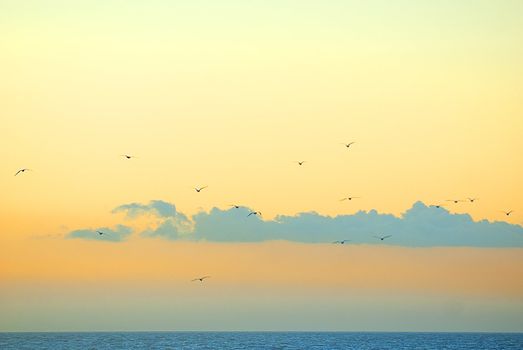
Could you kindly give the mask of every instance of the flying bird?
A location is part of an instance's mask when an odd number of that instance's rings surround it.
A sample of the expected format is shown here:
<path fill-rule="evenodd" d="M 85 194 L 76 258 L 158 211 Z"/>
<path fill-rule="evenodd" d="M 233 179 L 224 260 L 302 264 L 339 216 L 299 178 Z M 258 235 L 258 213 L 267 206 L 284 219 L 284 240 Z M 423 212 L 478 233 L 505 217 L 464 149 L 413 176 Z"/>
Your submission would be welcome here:
<path fill-rule="evenodd" d="M 360 198 L 362 197 L 350 196 L 349 197 L 345 197 L 339 200 L 342 201 L 349 200 L 349 201 L 353 199 Z"/>
<path fill-rule="evenodd" d="M 514 211 L 512 210 L 508 211 L 509 212 L 505 211 L 500 211 L 502 212 L 507 216 L 508 216 Z"/>
<path fill-rule="evenodd" d="M 195 187 L 194 190 L 199 193 L 200 192 L 204 189 L 208 187 L 209 186 L 205 186 L 201 187 Z"/>
<path fill-rule="evenodd" d="M 345 244 L 345 242 L 351 241 L 348 239 L 344 239 L 346 240 L 338 240 L 331 243 L 336 244 Z"/>
<path fill-rule="evenodd" d="M 455 203 L 456 204 L 460 202 L 464 202 L 464 200 L 458 199 L 447 199 L 446 201 Z"/>
<path fill-rule="evenodd" d="M 31 169 L 25 168 L 18 170 L 15 174 L 14 176 L 16 176 L 20 173 L 22 173 L 26 171 L 31 171 Z"/>
<path fill-rule="evenodd" d="M 203 282 L 205 278 L 206 279 L 212 277 L 210 276 L 204 276 L 202 277 L 193 279 L 192 281 L 191 279 L 191 282 L 198 281 Z"/>
<path fill-rule="evenodd" d="M 388 238 L 392 236 L 393 235 L 387 235 L 385 236 L 373 236 L 376 238 L 381 240 L 382 241 L 383 241 Z"/>
<path fill-rule="evenodd" d="M 125 159 L 137 158 L 136 156 L 125 154 L 121 154 L 121 156 L 127 158 Z"/>
<path fill-rule="evenodd" d="M 96 231 L 99 235 L 103 235 L 105 233 L 101 231 Z"/>
<path fill-rule="evenodd" d="M 350 142 L 348 143 L 341 143 L 347 148 L 351 148 L 349 147 L 355 143 L 356 142 Z"/>
<path fill-rule="evenodd" d="M 307 161 L 296 161 L 297 164 L 301 166 L 302 165 Z"/>
<path fill-rule="evenodd" d="M 471 197 L 467 198 L 469 201 L 470 202 L 472 203 L 479 199 L 480 198 L 469 198 Z"/>
<path fill-rule="evenodd" d="M 257 211 L 252 211 L 246 216 L 248 217 L 252 215 L 257 215 L 261 216 L 262 214 L 261 212 Z"/>
<path fill-rule="evenodd" d="M 228 205 L 236 209 L 238 209 L 242 206 L 235 204 L 232 204 Z"/>
<path fill-rule="evenodd" d="M 430 205 L 430 207 L 434 207 L 440 209 L 438 208 L 442 208 L 445 207 L 441 204 L 438 204 L 436 205 Z"/>

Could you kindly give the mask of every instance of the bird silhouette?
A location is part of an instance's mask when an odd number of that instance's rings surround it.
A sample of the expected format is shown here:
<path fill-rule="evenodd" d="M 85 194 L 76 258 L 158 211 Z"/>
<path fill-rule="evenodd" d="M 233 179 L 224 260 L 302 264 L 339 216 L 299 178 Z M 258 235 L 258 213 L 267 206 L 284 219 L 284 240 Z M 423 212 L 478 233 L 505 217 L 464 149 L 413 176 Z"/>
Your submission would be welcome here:
<path fill-rule="evenodd" d="M 351 241 L 348 239 L 344 239 L 346 240 L 338 240 L 331 243 L 336 244 L 345 244 L 345 242 Z"/>
<path fill-rule="evenodd" d="M 204 189 L 208 187 L 209 186 L 205 186 L 201 187 L 195 187 L 194 190 L 199 193 L 200 192 Z"/>
<path fill-rule="evenodd" d="M 302 165 L 307 161 L 296 161 L 297 164 L 301 166 Z"/>
<path fill-rule="evenodd" d="M 473 203 L 474 202 L 480 198 L 469 198 L 471 197 L 467 198 L 469 202 Z"/>
<path fill-rule="evenodd" d="M 212 277 L 210 276 L 205 276 L 197 278 L 196 278 L 192 280 L 191 281 L 191 282 L 198 281 L 202 282 L 206 279 Z"/>
<path fill-rule="evenodd" d="M 438 204 L 436 205 L 430 205 L 430 207 L 439 208 L 437 209 L 442 208 L 445 207 L 441 204 Z"/>
<path fill-rule="evenodd" d="M 342 201 L 348 200 L 351 201 L 353 199 L 361 198 L 362 197 L 350 196 L 349 197 L 345 197 L 339 200 Z"/>
<path fill-rule="evenodd" d="M 447 199 L 446 201 L 455 203 L 456 204 L 460 202 L 464 202 L 464 200 L 458 199 Z"/>
<path fill-rule="evenodd" d="M 261 212 L 257 211 L 252 211 L 246 216 L 248 217 L 252 215 L 257 215 L 261 216 L 262 214 Z"/>
<path fill-rule="evenodd" d="M 388 238 L 393 236 L 391 235 L 388 235 L 384 236 L 373 236 L 376 238 L 381 240 L 382 241 L 383 241 Z"/>
<path fill-rule="evenodd" d="M 121 156 L 127 158 L 125 159 L 138 158 L 135 156 L 126 154 L 122 154 Z"/>
<path fill-rule="evenodd" d="M 355 142 L 350 142 L 348 143 L 342 143 L 346 148 L 350 148 L 351 145 L 355 144 Z"/>
<path fill-rule="evenodd" d="M 238 209 L 242 206 L 235 204 L 232 204 L 228 205 L 236 209 Z"/>
<path fill-rule="evenodd" d="M 15 176 L 16 176 L 20 173 L 24 173 L 26 171 L 30 171 L 32 170 L 27 168 L 23 168 L 19 170 L 15 173 L 14 177 Z"/>
<path fill-rule="evenodd" d="M 103 235 L 105 233 L 101 231 L 96 231 L 99 235 Z"/>
<path fill-rule="evenodd" d="M 503 213 L 507 216 L 508 216 L 514 211 L 512 210 L 508 211 L 509 212 L 505 211 L 500 211 Z"/>

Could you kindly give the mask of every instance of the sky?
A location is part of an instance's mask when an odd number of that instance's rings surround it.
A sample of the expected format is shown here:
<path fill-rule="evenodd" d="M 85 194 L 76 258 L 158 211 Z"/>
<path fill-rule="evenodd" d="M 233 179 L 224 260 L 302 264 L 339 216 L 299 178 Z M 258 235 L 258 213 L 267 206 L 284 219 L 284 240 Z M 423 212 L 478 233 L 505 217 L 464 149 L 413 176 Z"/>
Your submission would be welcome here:
<path fill-rule="evenodd" d="M 523 331 L 523 282 L 516 278 L 523 269 L 523 166 L 520 158 L 523 151 L 523 4 L 519 1 L 230 1 L 0 1 L 0 230 L 0 331 L 61 330 L 278 330 Z M 213 276 L 202 284 L 189 281 L 200 275 Z M 32 170 L 14 176 L 22 167 Z M 246 217 L 253 210 L 263 214 Z M 350 239 L 343 245 L 331 242 Z M 195 187 L 209 186 L 197 193 Z"/>

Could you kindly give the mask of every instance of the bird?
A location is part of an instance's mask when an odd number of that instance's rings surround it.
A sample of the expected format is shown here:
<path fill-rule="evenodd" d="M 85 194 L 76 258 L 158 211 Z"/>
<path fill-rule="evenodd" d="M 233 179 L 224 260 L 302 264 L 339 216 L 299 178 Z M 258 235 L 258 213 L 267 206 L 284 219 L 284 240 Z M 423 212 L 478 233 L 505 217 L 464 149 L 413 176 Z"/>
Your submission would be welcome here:
<path fill-rule="evenodd" d="M 393 235 L 387 235 L 385 236 L 373 236 L 376 238 L 381 240 L 382 241 L 383 241 L 387 238 L 391 237 Z"/>
<path fill-rule="evenodd" d="M 193 279 L 192 281 L 191 279 L 191 282 L 198 281 L 203 282 L 205 278 L 206 279 L 212 277 L 210 276 L 204 276 L 202 277 Z"/>
<path fill-rule="evenodd" d="M 101 231 L 96 231 L 99 235 L 103 235 L 105 233 Z"/>
<path fill-rule="evenodd" d="M 304 161 L 296 161 L 297 164 L 301 166 L 302 165 L 307 161 L 302 160 Z"/>
<path fill-rule="evenodd" d="M 500 211 L 502 212 L 507 216 L 508 216 L 514 211 L 512 210 L 508 211 L 509 212 L 505 211 Z"/>
<path fill-rule="evenodd" d="M 22 173 L 26 171 L 30 171 L 32 170 L 27 168 L 23 168 L 19 170 L 15 173 L 14 177 L 15 176 L 16 176 L 20 173 Z"/>
<path fill-rule="evenodd" d="M 467 198 L 469 201 L 470 202 L 472 203 L 479 199 L 480 198 L 469 198 L 471 197 Z"/>
<path fill-rule="evenodd" d="M 342 201 L 349 200 L 349 201 L 353 199 L 359 198 L 361 197 L 352 196 L 348 196 L 350 197 L 345 197 L 339 200 Z"/>
<path fill-rule="evenodd" d="M 447 199 L 446 201 L 455 203 L 456 204 L 460 202 L 464 202 L 464 200 L 458 199 Z"/>
<path fill-rule="evenodd" d="M 261 212 L 257 211 L 252 211 L 246 216 L 248 217 L 252 215 L 257 215 L 261 216 L 262 214 Z"/>
<path fill-rule="evenodd" d="M 209 186 L 205 186 L 201 187 L 195 187 L 194 190 L 199 193 L 200 192 L 204 189 L 208 187 Z"/>
<path fill-rule="evenodd" d="M 232 204 L 228 205 L 236 209 L 238 209 L 242 206 L 235 204 Z"/>
<path fill-rule="evenodd" d="M 127 159 L 136 158 L 138 157 L 126 154 L 121 154 L 121 156 L 126 158 Z"/>
<path fill-rule="evenodd" d="M 440 209 L 438 208 L 442 208 L 445 207 L 441 204 L 438 204 L 436 205 L 430 205 L 430 207 L 434 207 Z"/>
<path fill-rule="evenodd" d="M 350 148 L 351 145 L 355 143 L 356 142 L 350 142 L 348 143 L 342 143 L 346 148 Z"/>
<path fill-rule="evenodd" d="M 331 243 L 336 244 L 345 244 L 345 242 L 351 241 L 348 239 L 344 239 L 346 240 L 338 240 Z"/>

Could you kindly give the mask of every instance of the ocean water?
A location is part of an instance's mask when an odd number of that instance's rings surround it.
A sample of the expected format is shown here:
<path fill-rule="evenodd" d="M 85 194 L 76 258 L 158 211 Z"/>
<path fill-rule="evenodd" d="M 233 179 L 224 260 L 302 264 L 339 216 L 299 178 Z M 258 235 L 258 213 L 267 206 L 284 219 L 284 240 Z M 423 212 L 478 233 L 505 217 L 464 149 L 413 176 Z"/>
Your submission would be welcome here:
<path fill-rule="evenodd" d="M 95 332 L 71 333 L 0 333 L 0 350 L 48 349 L 52 350 L 71 349 L 142 349 L 146 350 L 163 349 L 344 349 L 373 350 L 384 349 L 388 350 L 417 349 L 435 350 L 452 349 L 491 350 L 523 350 L 523 333 L 401 333 L 343 332 Z"/>

